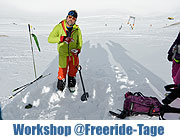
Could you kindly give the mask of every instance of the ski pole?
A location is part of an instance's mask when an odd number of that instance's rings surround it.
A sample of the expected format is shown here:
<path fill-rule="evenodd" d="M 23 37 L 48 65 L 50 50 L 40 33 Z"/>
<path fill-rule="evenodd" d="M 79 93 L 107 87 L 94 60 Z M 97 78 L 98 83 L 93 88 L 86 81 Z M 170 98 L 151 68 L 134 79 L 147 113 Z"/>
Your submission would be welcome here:
<path fill-rule="evenodd" d="M 34 56 L 33 48 L 32 43 L 31 31 L 31 27 L 29 23 L 28 25 L 30 38 L 31 48 L 33 61 L 34 72 L 35 74 L 35 78 L 37 78 L 36 71 L 35 61 Z"/>
<path fill-rule="evenodd" d="M 83 95 L 81 97 L 81 101 L 87 101 L 87 99 L 89 96 L 89 94 L 85 91 L 85 87 L 83 81 L 82 75 L 81 72 L 82 68 L 80 64 L 77 68 L 79 72 L 82 85 L 83 91 Z"/>

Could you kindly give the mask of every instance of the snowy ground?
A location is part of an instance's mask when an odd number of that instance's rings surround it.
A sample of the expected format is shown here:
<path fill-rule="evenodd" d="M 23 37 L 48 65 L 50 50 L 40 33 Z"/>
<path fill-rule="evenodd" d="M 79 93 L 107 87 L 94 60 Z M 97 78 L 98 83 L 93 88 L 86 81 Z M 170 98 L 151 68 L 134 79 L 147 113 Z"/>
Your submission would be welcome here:
<path fill-rule="evenodd" d="M 157 17 L 136 17 L 136 21 L 134 31 L 127 25 L 128 15 L 103 15 L 99 16 L 82 17 L 78 19 L 78 23 L 82 31 L 83 37 L 83 48 L 80 57 L 80 63 L 83 68 L 82 73 L 86 89 L 90 96 L 87 102 L 81 102 L 80 98 L 83 93 L 78 73 L 77 76 L 77 90 L 73 95 L 67 90 L 58 97 L 56 93 L 56 89 L 58 64 L 56 44 L 48 44 L 47 39 L 54 26 L 59 22 L 58 17 L 49 19 L 43 18 L 40 20 L 36 18 L 0 18 L 0 67 L 1 77 L 0 75 L 1 100 L 3 108 L 3 118 L 6 119 L 89 119 L 114 119 L 108 113 L 109 110 L 115 110 L 123 107 L 124 93 L 128 91 L 141 91 L 144 95 L 151 96 L 155 96 L 160 100 L 164 98 L 165 91 L 163 87 L 167 84 L 172 83 L 171 74 L 171 64 L 166 60 L 168 50 L 178 33 L 180 24 L 167 27 L 167 26 L 180 21 L 177 19 L 173 21 L 169 21 L 166 15 Z M 30 22 L 35 28 L 34 32 L 38 37 L 42 51 L 39 53 L 35 47 L 35 56 L 38 75 L 52 73 L 45 78 L 40 80 L 27 88 L 14 98 L 9 101 L 8 96 L 13 94 L 12 90 L 17 87 L 34 80 L 31 51 L 27 26 Z M 159 119 L 155 117 L 151 118 L 145 116 L 137 116 L 126 119 Z M 29 103 L 33 104 L 33 108 L 28 110 L 24 109 L 25 105 Z M 177 99 L 176 106 L 180 102 Z M 122 25 L 122 29 L 118 28 Z M 173 119 L 178 117 L 170 117 Z"/>

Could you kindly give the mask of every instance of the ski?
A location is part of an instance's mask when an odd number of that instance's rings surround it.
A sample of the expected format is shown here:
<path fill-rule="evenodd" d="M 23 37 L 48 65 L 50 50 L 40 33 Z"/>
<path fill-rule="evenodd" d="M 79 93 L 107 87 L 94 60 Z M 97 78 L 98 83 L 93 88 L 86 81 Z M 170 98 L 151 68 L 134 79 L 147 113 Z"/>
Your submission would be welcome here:
<path fill-rule="evenodd" d="M 31 82 L 17 88 L 12 91 L 15 92 L 20 89 L 30 85 L 31 84 L 35 82 L 44 76 L 42 75 L 38 77 L 38 78 Z"/>
<path fill-rule="evenodd" d="M 121 111 L 120 109 L 116 109 L 122 113 L 119 114 L 112 111 L 109 111 L 109 112 L 111 115 L 121 119 L 123 119 L 128 116 L 127 112 L 125 111 Z"/>
<path fill-rule="evenodd" d="M 31 82 L 26 84 L 25 85 L 21 86 L 13 90 L 13 92 L 16 92 L 16 93 L 9 97 L 9 99 L 13 98 L 14 96 L 16 96 L 16 95 L 25 89 L 32 84 L 37 81 L 41 79 L 44 78 L 52 74 L 50 73 L 46 75 L 42 75 L 37 78 L 38 78 Z M 17 91 L 17 92 L 16 91 Z"/>

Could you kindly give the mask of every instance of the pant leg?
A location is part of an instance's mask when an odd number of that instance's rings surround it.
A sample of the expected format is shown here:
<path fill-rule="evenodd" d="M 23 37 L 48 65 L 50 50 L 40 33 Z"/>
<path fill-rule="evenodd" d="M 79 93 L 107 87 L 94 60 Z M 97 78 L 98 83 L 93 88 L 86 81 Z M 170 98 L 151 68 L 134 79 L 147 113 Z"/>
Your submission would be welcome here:
<path fill-rule="evenodd" d="M 58 75 L 58 79 L 61 80 L 66 78 L 67 70 L 67 68 L 61 68 L 59 67 Z"/>
<path fill-rule="evenodd" d="M 175 84 L 180 84 L 180 66 L 179 68 L 174 79 Z"/>
<path fill-rule="evenodd" d="M 69 70 L 68 75 L 72 77 L 75 77 L 78 70 L 77 71 L 77 67 L 79 64 L 79 58 L 76 56 L 72 56 L 70 57 L 69 66 Z"/>
<path fill-rule="evenodd" d="M 69 58 L 67 58 L 67 61 L 66 68 L 61 68 L 59 65 L 58 78 L 60 80 L 67 78 L 66 77 L 68 66 Z"/>
<path fill-rule="evenodd" d="M 173 59 L 172 70 L 172 77 L 175 84 L 176 84 L 179 79 L 178 76 L 180 75 L 177 74 L 180 68 L 180 64 L 176 63 Z"/>

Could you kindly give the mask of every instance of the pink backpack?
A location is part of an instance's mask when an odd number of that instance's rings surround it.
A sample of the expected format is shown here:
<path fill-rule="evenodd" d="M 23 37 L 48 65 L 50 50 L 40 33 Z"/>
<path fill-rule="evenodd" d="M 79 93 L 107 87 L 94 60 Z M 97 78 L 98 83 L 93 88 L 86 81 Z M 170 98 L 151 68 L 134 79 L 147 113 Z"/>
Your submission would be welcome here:
<path fill-rule="evenodd" d="M 177 108 L 169 106 L 169 104 L 177 98 L 180 98 L 180 85 L 171 84 L 165 86 L 165 90 L 170 92 L 168 96 L 163 99 L 162 102 L 163 103 L 162 105 L 156 97 L 149 97 L 145 96 L 140 92 L 134 92 L 136 93 L 128 92 L 125 95 L 125 97 L 123 109 L 122 111 L 118 109 L 118 110 L 122 112 L 119 114 L 112 111 L 109 111 L 110 114 L 119 118 L 123 119 L 127 117 L 127 116 L 131 116 L 141 114 L 143 114 L 151 116 L 159 116 L 159 120 L 160 119 L 166 120 L 163 117 L 165 113 L 180 113 L 180 108 Z"/>
<path fill-rule="evenodd" d="M 160 109 L 162 106 L 162 105 L 156 97 L 149 97 L 145 96 L 140 92 L 131 93 L 133 92 L 127 92 L 125 95 L 124 105 L 123 107 L 123 111 L 119 110 L 119 109 L 117 110 L 121 111 L 121 114 L 118 114 L 111 111 L 108 112 L 112 115 L 118 116 L 116 117 L 123 119 L 127 116 L 129 116 L 141 114 L 145 114 L 151 116 L 160 116 Z"/>

